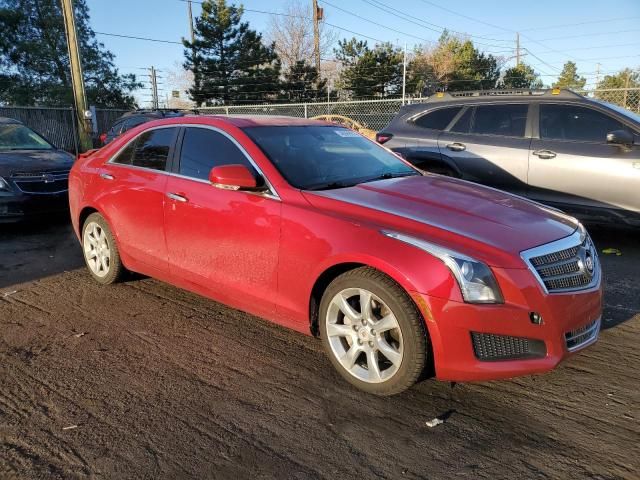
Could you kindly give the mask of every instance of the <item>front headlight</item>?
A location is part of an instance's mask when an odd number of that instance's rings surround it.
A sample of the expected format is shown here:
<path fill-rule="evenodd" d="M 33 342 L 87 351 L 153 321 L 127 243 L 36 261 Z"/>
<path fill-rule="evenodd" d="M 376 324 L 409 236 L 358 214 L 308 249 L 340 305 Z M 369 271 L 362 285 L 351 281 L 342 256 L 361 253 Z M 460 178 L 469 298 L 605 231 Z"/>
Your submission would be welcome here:
<path fill-rule="evenodd" d="M 467 303 L 500 303 L 504 302 L 499 286 L 490 268 L 485 264 L 468 256 L 441 246 L 404 234 L 387 231 L 381 231 L 385 235 L 414 246 L 438 258 L 449 268 L 460 287 L 463 298 Z"/>
<path fill-rule="evenodd" d="M 9 191 L 11 190 L 7 182 L 4 178 L 0 177 L 0 191 Z"/>

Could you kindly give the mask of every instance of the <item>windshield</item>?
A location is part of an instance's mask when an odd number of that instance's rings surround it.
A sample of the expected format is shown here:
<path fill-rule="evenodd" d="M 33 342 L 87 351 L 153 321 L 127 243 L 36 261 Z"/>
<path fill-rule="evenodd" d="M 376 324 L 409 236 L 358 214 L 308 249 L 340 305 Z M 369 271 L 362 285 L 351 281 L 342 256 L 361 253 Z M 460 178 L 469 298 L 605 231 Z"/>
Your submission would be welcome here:
<path fill-rule="evenodd" d="M 346 187 L 369 181 L 402 176 L 421 175 L 418 171 L 408 166 L 395 155 L 351 130 L 337 126 L 278 126 L 276 127 L 251 127 L 243 129 L 262 150 L 291 185 L 297 188 L 308 190 L 316 190 Z"/>
<path fill-rule="evenodd" d="M 0 151 L 7 150 L 46 150 L 53 149 L 52 145 L 35 132 L 21 124 L 0 124 Z"/>
<path fill-rule="evenodd" d="M 640 124 L 640 114 L 635 113 L 618 105 L 610 103 L 600 100 L 594 100 L 597 102 L 629 118 L 635 122 Z"/>

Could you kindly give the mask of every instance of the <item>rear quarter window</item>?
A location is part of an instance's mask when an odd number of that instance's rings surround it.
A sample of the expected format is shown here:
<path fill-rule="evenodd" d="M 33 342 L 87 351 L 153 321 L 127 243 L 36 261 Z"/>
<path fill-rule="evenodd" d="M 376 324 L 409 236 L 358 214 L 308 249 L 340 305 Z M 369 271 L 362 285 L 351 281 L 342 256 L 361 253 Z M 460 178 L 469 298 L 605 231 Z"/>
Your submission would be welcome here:
<path fill-rule="evenodd" d="M 420 127 L 430 129 L 439 130 L 443 130 L 447 127 L 462 108 L 461 106 L 454 107 L 442 108 L 424 114 L 414 120 L 414 124 Z"/>

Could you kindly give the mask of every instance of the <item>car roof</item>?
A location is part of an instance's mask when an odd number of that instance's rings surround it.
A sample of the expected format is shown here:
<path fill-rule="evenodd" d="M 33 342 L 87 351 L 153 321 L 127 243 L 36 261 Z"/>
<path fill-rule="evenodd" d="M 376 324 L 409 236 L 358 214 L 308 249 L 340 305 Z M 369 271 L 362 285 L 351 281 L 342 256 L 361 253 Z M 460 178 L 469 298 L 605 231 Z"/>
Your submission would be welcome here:
<path fill-rule="evenodd" d="M 8 117 L 1 117 L 0 115 L 0 124 L 23 124 L 22 122 L 16 119 Z"/>

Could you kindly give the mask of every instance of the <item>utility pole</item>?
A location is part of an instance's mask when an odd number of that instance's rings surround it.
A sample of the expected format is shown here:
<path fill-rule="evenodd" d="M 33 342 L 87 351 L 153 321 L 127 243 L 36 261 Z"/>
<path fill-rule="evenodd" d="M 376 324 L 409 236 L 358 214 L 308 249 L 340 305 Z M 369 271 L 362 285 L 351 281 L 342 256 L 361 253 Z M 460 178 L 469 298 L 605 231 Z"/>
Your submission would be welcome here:
<path fill-rule="evenodd" d="M 61 0 L 70 65 L 72 85 L 79 134 L 80 148 L 83 152 L 93 147 L 91 137 L 91 116 L 86 99 L 77 35 L 72 0 Z"/>
<path fill-rule="evenodd" d="M 517 32 L 516 35 L 516 67 L 519 67 L 520 65 L 520 39 L 519 32 Z"/>
<path fill-rule="evenodd" d="M 317 73 L 319 79 L 320 75 L 321 66 L 320 51 L 320 44 L 319 21 L 322 20 L 323 14 L 323 9 L 319 8 L 317 0 L 312 0 L 313 15 L 313 19 L 314 43 L 314 53 Z"/>
<path fill-rule="evenodd" d="M 193 20 L 192 8 L 192 4 L 191 0 L 187 0 L 188 9 L 189 23 L 190 29 L 191 41 L 192 45 L 195 41 L 195 38 Z"/>
<path fill-rule="evenodd" d="M 407 58 L 407 43 L 405 42 L 404 46 L 403 67 L 403 73 L 402 94 L 402 105 L 405 105 L 406 84 L 406 80 Z"/>
<path fill-rule="evenodd" d="M 152 92 L 152 109 L 159 109 L 159 104 L 157 84 L 157 80 L 156 71 L 153 65 L 150 68 L 150 80 Z"/>

